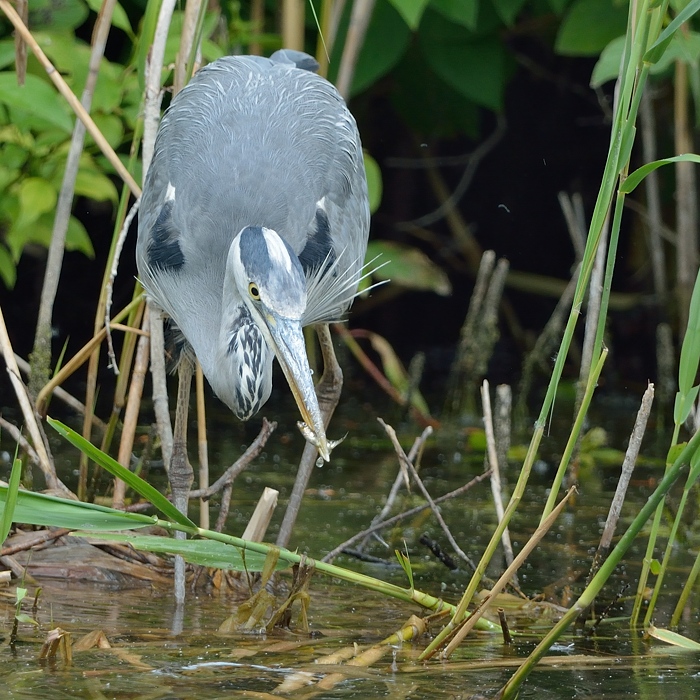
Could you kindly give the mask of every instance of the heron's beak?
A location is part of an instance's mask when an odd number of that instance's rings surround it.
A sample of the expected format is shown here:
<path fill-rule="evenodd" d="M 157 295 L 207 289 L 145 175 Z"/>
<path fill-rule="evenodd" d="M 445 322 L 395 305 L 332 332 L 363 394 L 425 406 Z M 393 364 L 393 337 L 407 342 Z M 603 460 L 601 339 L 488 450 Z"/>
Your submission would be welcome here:
<path fill-rule="evenodd" d="M 273 350 L 281 366 L 301 414 L 302 418 L 308 429 L 302 431 L 306 439 L 317 447 L 320 455 L 327 463 L 330 459 L 330 446 L 326 436 L 306 351 L 305 343 L 300 321 L 266 313 L 265 320 L 273 342 Z"/>

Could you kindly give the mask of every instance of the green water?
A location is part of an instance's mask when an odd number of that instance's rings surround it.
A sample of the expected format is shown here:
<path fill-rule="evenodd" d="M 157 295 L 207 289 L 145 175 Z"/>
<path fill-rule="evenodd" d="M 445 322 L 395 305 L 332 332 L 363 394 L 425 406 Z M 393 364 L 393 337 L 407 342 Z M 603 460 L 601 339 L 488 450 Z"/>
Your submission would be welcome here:
<path fill-rule="evenodd" d="M 312 634 L 291 633 L 221 635 L 217 630 L 236 604 L 229 595 L 190 594 L 183 612 L 176 612 L 169 587 L 112 588 L 76 582 L 43 580 L 36 625 L 21 624 L 15 648 L 8 645 L 14 610 L 14 586 L 0 590 L 0 698 L 104 698 L 108 699 L 274 697 L 365 698 L 462 698 L 494 695 L 537 642 L 556 614 L 544 606 L 506 613 L 517 636 L 513 645 L 505 646 L 500 635 L 479 634 L 465 642 L 449 661 L 420 664 L 415 661 L 428 639 L 397 645 L 369 668 L 320 665 L 318 659 L 351 645 L 373 646 L 399 629 L 418 608 L 317 575 L 311 580 L 309 618 Z M 641 538 L 605 590 L 601 604 L 612 619 L 602 623 L 593 637 L 570 633 L 549 652 L 557 658 L 536 669 L 520 693 L 523 698 L 700 698 L 700 656 L 631 635 L 625 619 L 635 587 L 644 543 Z M 397 460 L 374 422 L 360 425 L 341 411 L 335 430 L 351 433 L 330 464 L 315 470 L 291 546 L 319 557 L 367 525 L 380 507 L 397 470 Z M 618 468 L 591 461 L 582 473 L 580 495 L 519 573 L 521 587 L 531 597 L 543 591 L 555 602 L 565 602 L 566 594 L 580 591 L 607 511 Z M 416 587 L 455 603 L 469 578 L 466 564 L 450 572 L 417 541 L 425 531 L 452 555 L 449 545 L 428 511 L 382 534 L 386 543 L 373 540 L 367 551 L 387 563 L 365 563 L 343 556 L 335 562 L 406 587 L 406 580 L 393 555 L 394 548 L 408 549 L 415 572 Z M 267 539 L 273 540 L 293 481 L 293 449 L 299 446 L 296 434 L 281 427 L 252 469 L 238 478 L 227 530 L 239 535 L 264 485 L 280 489 L 280 505 Z M 434 497 L 461 485 L 482 471 L 482 456 L 470 448 L 469 431 L 454 427 L 432 439 L 422 461 L 424 482 Z M 459 500 L 442 505 L 442 513 L 465 552 L 477 561 L 495 521 L 488 481 Z M 526 541 L 539 515 L 559 447 L 552 437 L 543 448 L 541 462 L 510 532 L 516 549 Z M 61 659 L 42 663 L 37 658 L 47 631 L 59 626 L 75 640 L 92 631 L 102 629 L 112 648 L 76 653 L 70 666 Z M 664 627 L 677 598 L 678 589 L 697 550 L 692 523 L 688 523 L 660 603 L 657 624 Z M 224 425 L 211 433 L 211 462 L 223 470 L 249 436 L 238 428 L 227 430 Z M 617 532 L 627 525 L 650 492 L 649 481 L 659 470 L 645 465 L 636 472 Z M 692 612 L 681 632 L 700 640 L 699 614 Z M 418 496 L 402 496 L 399 510 L 418 504 Z M 399 431 L 407 448 L 416 428 Z M 288 692 L 282 684 L 297 680 L 300 688 Z M 699 610 L 697 590 L 691 597 L 692 611 Z M 499 576 L 499 562 L 494 562 L 488 575 Z"/>

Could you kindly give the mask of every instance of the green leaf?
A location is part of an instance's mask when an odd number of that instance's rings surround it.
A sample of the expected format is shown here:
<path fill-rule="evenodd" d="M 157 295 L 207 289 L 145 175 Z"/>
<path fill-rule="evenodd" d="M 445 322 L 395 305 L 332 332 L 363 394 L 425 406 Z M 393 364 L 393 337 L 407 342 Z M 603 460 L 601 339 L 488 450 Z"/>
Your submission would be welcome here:
<path fill-rule="evenodd" d="M 17 85 L 17 80 L 15 72 L 0 72 L 0 102 L 11 108 L 21 109 L 39 117 L 50 124 L 60 128 L 68 134 L 72 133 L 73 121 L 66 105 L 51 85 L 32 74 L 26 74 L 25 85 L 21 87 Z"/>
<path fill-rule="evenodd" d="M 172 521 L 188 527 L 196 528 L 195 524 L 186 516 L 178 511 L 172 503 L 156 489 L 132 472 L 121 465 L 110 456 L 103 452 L 86 440 L 79 434 L 55 419 L 47 418 L 48 423 L 61 435 L 92 460 L 104 468 L 114 476 L 121 479 L 131 488 L 151 503 L 157 509 Z"/>
<path fill-rule="evenodd" d="M 395 8 L 386 0 L 377 0 L 369 27 L 356 65 L 351 88 L 351 96 L 357 95 L 372 85 L 396 66 L 405 52 L 410 42 L 411 32 L 407 24 Z M 332 51 L 329 77 L 332 82 L 336 82 L 349 19 L 349 2 L 339 30 L 339 37 L 343 37 L 342 41 L 336 41 Z"/>
<path fill-rule="evenodd" d="M 0 522 L 0 546 L 4 543 L 9 533 L 12 526 L 19 488 L 22 471 L 22 461 L 17 458 L 15 453 L 9 482 L 5 505 Z"/>
<path fill-rule="evenodd" d="M 625 179 L 620 188 L 620 192 L 627 194 L 631 193 L 649 173 L 660 167 L 671 163 L 682 162 L 691 162 L 700 163 L 700 156 L 692 153 L 687 153 L 676 156 L 658 160 L 648 163 L 634 171 Z"/>
<path fill-rule="evenodd" d="M 515 20 L 525 4 L 526 0 L 492 0 L 494 6 L 499 16 L 506 25 L 511 26 L 514 24 Z"/>
<path fill-rule="evenodd" d="M 98 538 L 112 541 L 128 543 L 137 550 L 181 556 L 188 562 L 203 566 L 221 569 L 241 571 L 263 571 L 268 554 L 257 553 L 218 541 L 202 539 L 193 539 L 181 540 L 168 537 L 129 534 L 99 533 Z M 278 558 L 275 570 L 289 569 L 290 563 Z M 96 536 L 91 533 L 85 533 L 75 532 L 74 536 Z"/>
<path fill-rule="evenodd" d="M 626 32 L 628 11 L 626 3 L 616 3 L 611 0 L 576 0 L 569 9 L 559 29 L 555 44 L 556 52 L 563 55 L 576 56 L 591 56 L 599 54 L 612 40 Z"/>
<path fill-rule="evenodd" d="M 676 16 L 662 32 L 654 43 L 645 53 L 643 59 L 647 63 L 654 64 L 658 62 L 668 47 L 673 36 L 681 26 L 693 16 L 700 8 L 700 0 L 691 0 Z"/>
<path fill-rule="evenodd" d="M 456 136 L 462 139 L 466 134 L 475 139 L 480 138 L 480 110 L 475 103 L 437 76 L 425 60 L 419 47 L 415 43 L 411 45 L 392 75 L 392 87 L 390 99 L 406 124 L 416 131 L 419 138 L 429 140 L 442 137 L 452 138 Z M 424 109 L 425 105 L 430 105 L 430 109 Z"/>
<path fill-rule="evenodd" d="M 95 123 L 104 137 L 114 149 L 118 148 L 124 140 L 124 126 L 122 120 L 118 117 L 112 114 L 107 114 L 97 113 L 92 117 Z M 89 137 L 86 142 L 92 142 L 92 137 Z"/>
<path fill-rule="evenodd" d="M 623 128 L 620 144 L 620 148 L 618 154 L 618 172 L 622 172 L 623 169 L 630 161 L 633 146 L 635 141 L 636 131 L 636 126 L 628 123 L 626 124 L 629 128 Z"/>
<path fill-rule="evenodd" d="M 75 216 L 71 215 L 69 219 L 66 235 L 66 250 L 73 252 L 80 252 L 90 259 L 94 259 L 95 255 L 93 244 L 84 226 Z"/>
<path fill-rule="evenodd" d="M 5 69 L 14 63 L 15 57 L 15 47 L 14 40 L 10 39 L 6 39 L 4 40 L 0 40 L 0 69 Z"/>
<path fill-rule="evenodd" d="M 393 387 L 394 387 L 404 396 L 408 386 L 408 377 L 405 369 L 394 349 L 386 338 L 374 332 L 369 332 L 369 339 L 373 349 L 381 359 L 382 367 L 385 375 Z"/>
<path fill-rule="evenodd" d="M 617 79 L 620 69 L 622 56 L 624 49 L 626 38 L 624 35 L 615 38 L 604 48 L 593 70 L 590 82 L 591 87 L 596 88 L 611 80 Z"/>
<path fill-rule="evenodd" d="M 134 513 L 128 513 L 97 505 L 20 490 L 18 495 L 13 518 L 14 522 L 39 526 L 86 530 L 92 532 L 143 528 L 152 525 L 157 521 L 157 517 Z M 4 512 L 9 487 L 0 486 L 0 509 Z"/>
<path fill-rule="evenodd" d="M 430 7 L 438 12 L 447 19 L 455 23 L 459 24 L 472 30 L 476 29 L 479 17 L 479 0 L 432 0 Z"/>
<path fill-rule="evenodd" d="M 57 31 L 52 28 L 46 28 L 48 30 L 35 32 L 35 37 L 39 45 L 49 58 L 55 67 L 66 77 L 74 92 L 80 94 L 87 75 L 91 51 L 89 45 L 72 34 L 64 31 Z"/>
<path fill-rule="evenodd" d="M 459 25 L 452 23 L 437 13 L 427 11 L 419 28 L 419 43 L 424 59 L 434 72 L 460 94 L 479 105 L 498 111 L 502 110 L 506 76 L 506 56 L 504 46 L 496 34 L 478 35 Z"/>
<path fill-rule="evenodd" d="M 27 614 L 19 612 L 15 616 L 18 622 L 27 624 L 31 624 L 37 627 L 39 623 L 33 618 Z"/>
<path fill-rule="evenodd" d="M 108 177 L 94 169 L 88 170 L 81 168 L 77 174 L 75 185 L 75 193 L 96 201 L 110 201 L 116 204 L 118 200 L 118 193 L 114 184 Z"/>
<path fill-rule="evenodd" d="M 55 0 L 32 0 L 29 10 L 29 26 L 33 28 L 49 27 L 54 30 L 61 29 L 74 30 L 85 22 L 89 14 L 89 9 L 83 0 L 63 0 L 59 2 Z"/>
<path fill-rule="evenodd" d="M 683 442 L 672 446 L 669 450 L 667 454 L 666 460 L 666 464 L 673 464 L 686 446 L 688 442 Z"/>
<path fill-rule="evenodd" d="M 145 12 L 142 18 L 137 46 L 136 57 L 137 74 L 139 81 L 139 88 L 138 93 L 142 94 L 145 88 L 144 77 L 146 73 L 146 63 L 152 46 L 161 3 L 157 1 L 152 0 L 145 3 Z"/>
<path fill-rule="evenodd" d="M 677 32 L 671 39 L 667 49 L 661 58 L 652 65 L 650 72 L 656 75 L 664 73 L 677 61 L 682 61 L 692 65 L 696 62 L 697 58 L 700 54 L 700 35 L 696 32 Z M 594 68 L 590 83 L 592 88 L 598 87 L 606 82 L 617 78 L 620 68 L 626 37 L 622 36 L 614 39 L 604 48 Z"/>
<path fill-rule="evenodd" d="M 679 391 L 676 395 L 674 405 L 674 422 L 676 425 L 680 425 L 685 422 L 690 414 L 698 394 L 698 390 L 700 390 L 700 386 L 695 386 L 686 391 Z"/>
<path fill-rule="evenodd" d="M 55 207 L 57 199 L 57 194 L 55 189 L 51 183 L 44 179 L 39 177 L 30 177 L 23 180 L 20 185 L 18 194 L 21 209 L 20 216 L 22 224 L 27 224 L 37 220 L 43 214 L 53 210 Z"/>
<path fill-rule="evenodd" d="M 700 53 L 700 32 L 688 31 L 678 32 L 674 35 L 666 51 L 659 61 L 653 65 L 651 72 L 656 73 L 660 72 L 659 68 L 664 70 L 673 63 L 678 60 L 682 61 L 692 66 L 697 64 Z"/>
<path fill-rule="evenodd" d="M 361 93 L 394 68 L 405 52 L 410 42 L 411 33 L 408 27 L 396 10 L 387 2 L 381 0 L 376 3 L 371 22 L 364 40 L 353 78 L 351 90 L 351 96 Z"/>
<path fill-rule="evenodd" d="M 126 12 L 120 3 L 116 3 L 114 7 L 111 25 L 125 32 L 131 39 L 135 41 L 135 37 Z M 88 5 L 94 12 L 99 13 L 102 6 L 102 0 L 86 0 Z"/>
<path fill-rule="evenodd" d="M 103 62 L 94 92 L 91 111 L 97 116 L 104 117 L 108 115 L 115 119 L 119 118 L 112 112 L 121 112 L 125 94 L 129 86 L 125 84 L 125 71 L 120 67 L 103 61 Z"/>
<path fill-rule="evenodd" d="M 5 246 L 0 244 L 0 277 L 7 288 L 11 290 L 14 286 L 16 281 L 16 267 L 11 255 Z"/>
<path fill-rule="evenodd" d="M 411 30 L 415 30 L 419 25 L 424 11 L 430 0 L 388 0 L 398 12 Z"/>
<path fill-rule="evenodd" d="M 680 356 L 678 382 L 679 389 L 677 393 L 674 408 L 674 421 L 678 425 L 685 421 L 688 416 L 697 397 L 700 386 L 693 386 L 700 362 L 700 272 L 699 270 L 694 286 L 689 309 L 687 327 L 683 340 Z"/>
<path fill-rule="evenodd" d="M 700 651 L 700 643 L 697 642 L 675 632 L 650 625 L 647 630 L 647 634 L 655 639 L 688 651 L 696 652 Z"/>
<path fill-rule="evenodd" d="M 693 486 L 700 476 L 700 449 L 692 455 L 690 462 L 690 470 L 684 488 L 686 492 Z"/>
<path fill-rule="evenodd" d="M 414 578 L 408 550 L 406 548 L 406 553 L 402 552 L 398 548 L 395 552 L 396 557 L 398 561 L 405 573 L 408 579 L 409 583 L 409 587 L 412 591 L 414 588 Z"/>
<path fill-rule="evenodd" d="M 382 175 L 379 166 L 374 158 L 364 150 L 364 164 L 367 181 L 369 200 L 369 204 L 370 212 L 373 213 L 377 210 L 381 202 L 382 196 Z"/>
<path fill-rule="evenodd" d="M 445 272 L 418 249 L 400 243 L 385 241 L 370 241 L 368 247 L 366 261 L 379 257 L 379 263 L 388 262 L 375 273 L 376 278 L 387 280 L 411 290 L 432 291 L 444 297 L 452 293 L 451 285 Z"/>

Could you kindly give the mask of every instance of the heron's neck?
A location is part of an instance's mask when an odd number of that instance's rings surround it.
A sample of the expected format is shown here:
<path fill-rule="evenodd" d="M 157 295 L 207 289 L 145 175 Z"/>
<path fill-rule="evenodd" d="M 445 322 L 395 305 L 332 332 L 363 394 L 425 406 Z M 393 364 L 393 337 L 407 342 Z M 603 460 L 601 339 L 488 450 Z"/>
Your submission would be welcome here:
<path fill-rule="evenodd" d="M 233 279 L 227 269 L 223 289 L 219 335 L 213 358 L 213 365 L 206 374 L 216 394 L 242 420 L 247 420 L 255 414 L 267 400 L 271 392 L 272 363 L 273 355 L 258 328 L 240 297 Z"/>

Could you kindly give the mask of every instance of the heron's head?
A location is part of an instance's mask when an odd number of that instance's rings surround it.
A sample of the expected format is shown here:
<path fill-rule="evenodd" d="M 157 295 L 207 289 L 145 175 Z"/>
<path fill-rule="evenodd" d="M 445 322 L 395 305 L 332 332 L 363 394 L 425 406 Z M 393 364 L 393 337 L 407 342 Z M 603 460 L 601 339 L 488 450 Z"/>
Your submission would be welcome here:
<path fill-rule="evenodd" d="M 297 256 L 288 244 L 273 230 L 256 226 L 250 226 L 243 229 L 232 242 L 227 261 L 228 272 L 233 279 L 252 319 L 279 361 L 304 421 L 313 433 L 321 456 L 328 462 L 330 452 L 307 357 L 301 322 L 307 303 L 305 275 Z"/>

